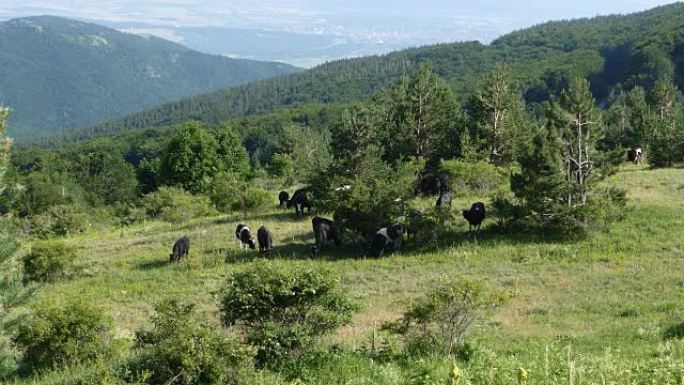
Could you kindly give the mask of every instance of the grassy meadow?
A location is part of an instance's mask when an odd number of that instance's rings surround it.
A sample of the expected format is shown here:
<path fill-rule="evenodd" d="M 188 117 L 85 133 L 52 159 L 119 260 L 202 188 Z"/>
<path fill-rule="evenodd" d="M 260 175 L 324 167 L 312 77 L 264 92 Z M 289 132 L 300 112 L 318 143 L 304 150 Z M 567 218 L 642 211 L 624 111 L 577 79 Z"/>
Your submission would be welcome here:
<path fill-rule="evenodd" d="M 73 274 L 67 279 L 40 287 L 26 305 L 16 313 L 19 318 L 37 304 L 75 299 L 100 305 L 114 319 L 117 337 L 123 341 L 132 339 L 136 330 L 148 326 L 154 304 L 168 296 L 199 305 L 204 318 L 218 325 L 217 296 L 229 274 L 254 264 L 303 264 L 325 267 L 339 274 L 342 286 L 362 307 L 352 322 L 329 341 L 346 347 L 338 357 L 309 369 L 300 381 L 307 384 L 364 384 L 447 383 L 454 360 L 442 357 L 414 357 L 410 359 L 381 359 L 366 352 L 373 338 L 379 347 L 388 337 L 379 331 L 381 323 L 398 318 L 413 299 L 426 292 L 432 280 L 441 275 L 459 273 L 487 281 L 493 286 L 515 292 L 514 300 L 480 320 L 470 334 L 473 359 L 456 363 L 464 374 L 453 383 L 495 384 L 680 384 L 684 373 L 684 237 L 684 169 L 650 169 L 628 165 L 609 181 L 628 190 L 628 210 L 624 219 L 608 232 L 598 233 L 585 240 L 556 242 L 504 236 L 487 230 L 496 220 L 488 218 L 479 241 L 469 235 L 467 221 L 461 220 L 462 232 L 449 241 L 450 247 L 408 244 L 404 251 L 381 259 L 367 259 L 359 249 L 332 249 L 316 260 L 308 258 L 313 240 L 309 215 L 299 220 L 290 212 L 277 209 L 250 215 L 225 215 L 182 223 L 149 222 L 106 232 L 92 232 L 65 239 L 80 252 Z M 263 224 L 272 231 L 276 248 L 271 263 L 259 257 L 257 251 L 241 251 L 233 231 L 239 222 L 246 222 L 256 236 L 256 229 Z M 184 234 L 191 238 L 190 259 L 178 264 L 167 263 L 173 242 Z M 68 373 L 18 383 L 60 383 Z M 485 197 L 470 197 L 453 202 L 455 211 Z M 292 383 L 276 375 L 264 374 L 263 383 Z M 526 379 L 521 377 L 520 367 L 525 369 Z M 432 205 L 432 198 L 422 203 Z"/>

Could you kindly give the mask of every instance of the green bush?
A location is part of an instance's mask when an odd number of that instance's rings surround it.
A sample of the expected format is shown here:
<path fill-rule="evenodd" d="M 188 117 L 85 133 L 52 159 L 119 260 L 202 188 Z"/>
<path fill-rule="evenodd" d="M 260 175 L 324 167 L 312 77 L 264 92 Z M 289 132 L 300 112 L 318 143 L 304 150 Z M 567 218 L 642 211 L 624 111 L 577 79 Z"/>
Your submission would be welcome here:
<path fill-rule="evenodd" d="M 63 276 L 76 257 L 76 253 L 73 247 L 67 246 L 63 241 L 43 241 L 33 245 L 30 252 L 23 257 L 23 265 L 24 281 L 46 282 L 53 281 Z"/>
<path fill-rule="evenodd" d="M 271 265 L 262 265 L 234 275 L 230 277 L 221 299 L 220 308 L 223 323 L 228 326 L 239 325 L 243 327 L 249 343 L 257 348 L 257 364 L 274 368 L 309 353 L 318 338 L 349 322 L 355 308 L 338 285 L 337 281 L 330 272 L 312 270 L 308 268 L 279 269 Z"/>
<path fill-rule="evenodd" d="M 156 314 L 152 321 L 153 326 L 151 330 L 138 332 L 136 338 L 136 347 L 138 354 L 131 368 L 138 374 L 147 373 L 146 383 L 161 384 L 210 385 L 237 384 L 242 383 L 241 379 L 252 370 L 251 363 L 254 351 L 236 340 L 226 337 L 213 327 L 195 322 L 193 305 L 181 305 L 171 299 L 156 306 Z"/>
<path fill-rule="evenodd" d="M 244 212 L 257 211 L 271 205 L 275 205 L 275 198 L 267 191 L 259 187 L 252 186 L 245 182 L 240 180 L 234 176 L 227 175 L 214 185 L 211 198 L 219 211 L 224 212 L 232 212 L 239 211 Z"/>
<path fill-rule="evenodd" d="M 28 373 L 48 369 L 54 369 L 64 366 L 91 361 L 99 357 L 110 357 L 112 352 L 109 342 L 111 335 L 111 321 L 99 310 L 80 303 L 69 303 L 60 305 L 39 308 L 27 322 L 20 323 L 13 341 L 23 354 L 20 362 L 22 370 Z"/>
<path fill-rule="evenodd" d="M 67 236 L 71 234 L 81 233 L 89 229 L 91 225 L 89 216 L 84 207 L 77 205 L 57 205 L 48 208 L 45 213 L 26 218 L 26 232 L 39 238 L 47 238 L 55 236 Z"/>
<path fill-rule="evenodd" d="M 267 166 L 267 169 L 270 175 L 280 178 L 284 178 L 288 180 L 293 180 L 295 171 L 294 162 L 292 158 L 289 154 L 274 154 L 271 159 Z"/>
<path fill-rule="evenodd" d="M 403 336 L 406 340 L 406 347 L 409 352 L 421 354 L 428 352 L 437 352 L 447 354 L 455 354 L 463 345 L 468 332 L 473 323 L 490 309 L 504 303 L 511 294 L 502 291 L 490 289 L 480 282 L 461 276 L 449 277 L 445 276 L 439 279 L 434 287 L 423 297 L 412 304 L 401 320 L 385 325 L 386 329 Z"/>
<path fill-rule="evenodd" d="M 199 195 L 193 195 L 180 188 L 172 187 L 162 187 L 157 191 L 147 195 L 143 198 L 143 206 L 148 217 L 162 220 L 170 222 L 178 222 L 211 215 L 215 214 L 215 211 L 207 197 Z"/>
<path fill-rule="evenodd" d="M 461 160 L 442 160 L 440 167 L 441 171 L 449 177 L 450 185 L 454 192 L 461 196 L 471 195 L 486 196 L 501 190 L 507 188 L 508 180 L 507 170 L 496 166 L 486 162 L 468 162 Z"/>

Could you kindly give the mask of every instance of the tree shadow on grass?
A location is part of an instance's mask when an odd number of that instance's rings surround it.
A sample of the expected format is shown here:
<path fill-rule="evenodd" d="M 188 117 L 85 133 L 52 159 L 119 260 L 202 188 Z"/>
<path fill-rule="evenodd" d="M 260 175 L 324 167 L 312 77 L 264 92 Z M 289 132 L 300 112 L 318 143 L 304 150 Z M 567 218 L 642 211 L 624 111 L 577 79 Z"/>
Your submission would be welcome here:
<path fill-rule="evenodd" d="M 663 334 L 664 339 L 667 340 L 676 339 L 680 339 L 684 338 L 684 322 L 682 322 L 670 326 L 666 328 Z"/>

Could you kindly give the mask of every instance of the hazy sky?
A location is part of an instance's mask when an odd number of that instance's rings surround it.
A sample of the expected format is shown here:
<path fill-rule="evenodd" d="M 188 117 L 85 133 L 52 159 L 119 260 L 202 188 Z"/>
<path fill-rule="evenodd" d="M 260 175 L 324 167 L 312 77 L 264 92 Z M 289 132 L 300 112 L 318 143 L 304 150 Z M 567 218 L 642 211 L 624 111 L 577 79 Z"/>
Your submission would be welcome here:
<path fill-rule="evenodd" d="M 644 10 L 673 2 L 660 0 L 404 0 L 209 0 L 202 1 L 186 0 L 0 0 L 0 19 L 46 14 L 115 23 L 122 29 L 134 29 L 136 23 L 144 23 L 148 31 L 161 35 L 174 33 L 163 27 L 191 27 L 206 26 L 278 30 L 302 33 L 340 36 L 345 39 L 363 39 L 384 44 L 413 45 L 430 43 L 469 40 L 489 41 L 504 33 L 552 19 L 564 19 Z"/>

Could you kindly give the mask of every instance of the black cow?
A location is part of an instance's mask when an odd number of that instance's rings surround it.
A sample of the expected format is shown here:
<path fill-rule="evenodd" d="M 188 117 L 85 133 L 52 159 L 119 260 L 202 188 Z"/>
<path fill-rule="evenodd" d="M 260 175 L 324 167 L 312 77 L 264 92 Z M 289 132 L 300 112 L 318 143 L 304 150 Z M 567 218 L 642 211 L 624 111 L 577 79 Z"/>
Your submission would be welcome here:
<path fill-rule="evenodd" d="M 382 256 L 385 251 L 392 251 L 400 249 L 403 237 L 404 229 L 401 224 L 398 223 L 381 229 L 377 231 L 370 248 L 370 255 L 378 258 Z"/>
<path fill-rule="evenodd" d="M 169 261 L 172 262 L 178 262 L 181 258 L 185 256 L 187 257 L 189 252 L 190 245 L 190 241 L 187 236 L 183 236 L 176 241 L 174 245 L 172 250 L 172 254 L 170 254 Z"/>
<path fill-rule="evenodd" d="M 630 150 L 627 153 L 627 157 L 629 161 L 637 165 L 641 164 L 643 160 L 643 152 L 642 148 L 638 148 Z"/>
<path fill-rule="evenodd" d="M 451 191 L 449 184 L 448 178 L 441 176 L 427 176 L 419 180 L 414 188 L 414 196 L 432 196 L 437 195 L 444 191 Z"/>
<path fill-rule="evenodd" d="M 341 243 L 336 231 L 334 221 L 329 219 L 316 216 L 312 220 L 312 225 L 315 241 L 315 246 L 312 247 L 312 256 L 318 256 L 323 249 L 326 248 L 330 241 L 334 241 L 338 247 Z"/>
<path fill-rule="evenodd" d="M 452 192 L 450 190 L 448 191 L 443 191 L 441 192 L 439 197 L 436 202 L 436 206 L 437 210 L 441 209 L 442 206 L 446 206 L 449 208 L 451 208 L 453 196 Z"/>
<path fill-rule="evenodd" d="M 486 217 L 485 206 L 483 202 L 477 202 L 473 204 L 469 210 L 462 210 L 463 216 L 469 223 L 469 230 L 472 230 L 473 227 L 477 228 L 477 231 L 479 235 L 481 224 Z"/>
<path fill-rule="evenodd" d="M 257 238 L 259 246 L 260 253 L 268 257 L 270 256 L 271 251 L 273 247 L 273 238 L 271 233 L 265 226 L 261 226 L 258 230 L 257 234 Z"/>
<path fill-rule="evenodd" d="M 287 207 L 290 208 L 294 207 L 296 215 L 300 216 L 303 215 L 305 207 L 309 214 L 312 206 L 308 197 L 309 193 L 309 189 L 303 188 L 305 189 L 300 189 L 294 192 L 291 199 L 287 202 Z"/>
<path fill-rule="evenodd" d="M 278 196 L 280 209 L 281 208 L 284 209 L 288 207 L 289 195 L 287 191 L 281 191 Z"/>
<path fill-rule="evenodd" d="M 240 223 L 237 227 L 235 232 L 236 236 L 240 243 L 240 247 L 245 249 L 248 247 L 251 249 L 256 249 L 256 245 L 252 236 L 249 228 L 244 224 Z"/>

